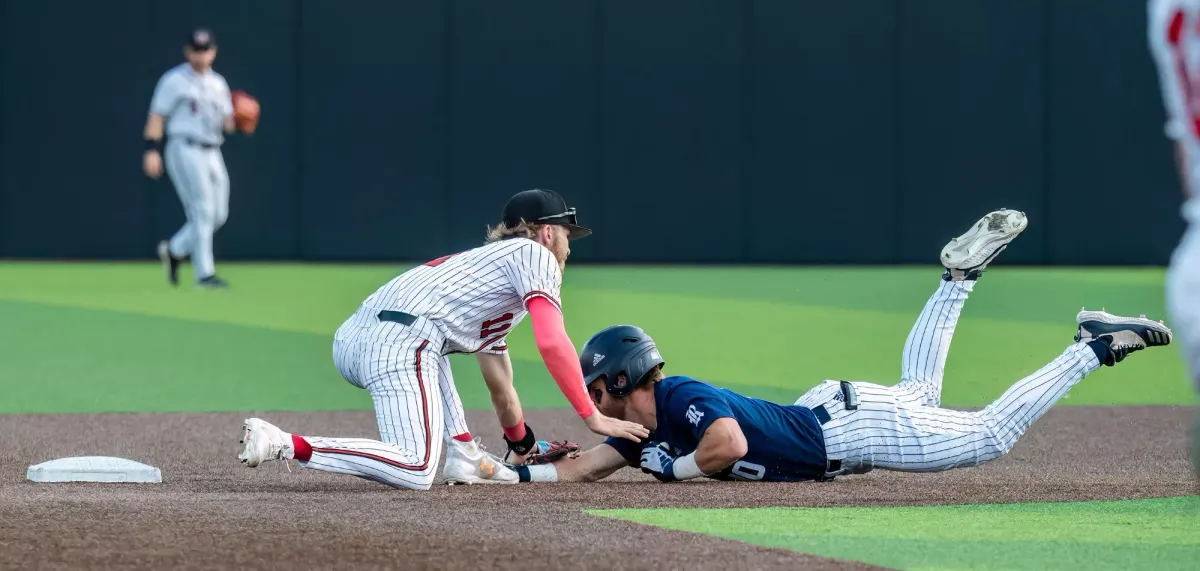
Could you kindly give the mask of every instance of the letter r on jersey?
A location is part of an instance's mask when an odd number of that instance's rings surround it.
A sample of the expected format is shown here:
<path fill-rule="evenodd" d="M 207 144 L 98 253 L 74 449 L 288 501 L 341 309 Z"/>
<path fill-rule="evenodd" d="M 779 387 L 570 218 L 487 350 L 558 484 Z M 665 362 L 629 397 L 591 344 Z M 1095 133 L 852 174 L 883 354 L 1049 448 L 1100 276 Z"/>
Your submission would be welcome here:
<path fill-rule="evenodd" d="M 700 422 L 704 415 L 704 413 L 697 410 L 694 405 L 690 405 L 686 413 L 686 415 L 688 422 L 694 425 L 698 426 Z"/>

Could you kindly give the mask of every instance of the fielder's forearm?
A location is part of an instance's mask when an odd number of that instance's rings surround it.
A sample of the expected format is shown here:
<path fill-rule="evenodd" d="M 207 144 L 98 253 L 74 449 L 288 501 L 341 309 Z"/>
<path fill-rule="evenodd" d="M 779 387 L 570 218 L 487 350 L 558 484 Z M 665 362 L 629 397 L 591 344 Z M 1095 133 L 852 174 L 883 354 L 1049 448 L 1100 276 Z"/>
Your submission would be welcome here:
<path fill-rule="evenodd" d="M 574 346 L 566 332 L 562 314 L 550 301 L 542 297 L 532 297 L 527 304 L 537 347 L 549 372 L 580 417 L 586 419 L 596 411 L 584 385 L 582 369 Z"/>
<path fill-rule="evenodd" d="M 155 114 L 150 114 L 147 119 L 144 129 L 144 139 L 149 140 L 162 141 L 164 132 L 164 123 L 163 116 Z"/>
<path fill-rule="evenodd" d="M 491 396 L 491 401 L 496 412 L 501 426 L 506 428 L 523 425 L 523 410 L 514 383 L 514 377 L 510 359 L 507 353 L 501 354 L 478 353 L 477 358 L 483 378 Z"/>

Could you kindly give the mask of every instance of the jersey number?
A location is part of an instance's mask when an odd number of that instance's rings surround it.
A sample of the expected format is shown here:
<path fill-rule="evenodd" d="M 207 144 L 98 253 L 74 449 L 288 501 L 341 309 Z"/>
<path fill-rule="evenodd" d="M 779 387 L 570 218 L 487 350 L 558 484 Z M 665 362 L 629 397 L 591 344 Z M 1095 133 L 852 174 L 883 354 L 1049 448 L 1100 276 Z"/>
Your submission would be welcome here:
<path fill-rule="evenodd" d="M 512 313 L 506 313 L 501 316 L 491 320 L 483 321 L 481 329 L 480 338 L 485 339 L 504 332 L 510 328 L 512 320 L 514 316 Z"/>
<path fill-rule="evenodd" d="M 764 466 L 745 461 L 738 461 L 731 467 L 730 477 L 741 480 L 754 481 L 761 480 L 765 477 L 766 471 Z"/>

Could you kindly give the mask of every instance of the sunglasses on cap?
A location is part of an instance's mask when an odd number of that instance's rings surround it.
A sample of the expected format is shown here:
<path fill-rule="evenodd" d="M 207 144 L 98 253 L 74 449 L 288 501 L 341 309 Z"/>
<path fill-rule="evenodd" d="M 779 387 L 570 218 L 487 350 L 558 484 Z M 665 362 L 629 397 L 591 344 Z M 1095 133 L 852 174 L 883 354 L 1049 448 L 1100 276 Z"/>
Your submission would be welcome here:
<path fill-rule="evenodd" d="M 565 212 L 558 214 L 551 215 L 538 218 L 535 222 L 546 224 L 566 224 L 574 226 L 578 224 L 577 216 L 575 208 L 568 208 Z"/>

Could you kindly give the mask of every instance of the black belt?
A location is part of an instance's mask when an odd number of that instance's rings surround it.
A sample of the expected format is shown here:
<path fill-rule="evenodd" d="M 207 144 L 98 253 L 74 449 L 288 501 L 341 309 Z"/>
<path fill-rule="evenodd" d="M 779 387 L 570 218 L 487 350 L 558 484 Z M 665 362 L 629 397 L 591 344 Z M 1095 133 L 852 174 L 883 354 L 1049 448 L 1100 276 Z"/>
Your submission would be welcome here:
<path fill-rule="evenodd" d="M 811 409 L 822 426 L 831 420 L 831 416 L 824 405 L 820 405 Z M 842 461 L 839 459 L 827 459 L 827 474 L 833 474 L 841 471 Z"/>
<path fill-rule="evenodd" d="M 846 410 L 856 410 L 858 407 L 858 400 L 856 391 L 853 385 L 846 381 L 840 381 L 840 388 L 843 402 Z M 828 423 L 832 418 L 825 405 L 819 405 L 811 409 L 821 425 Z M 827 459 L 828 464 L 827 473 L 836 473 L 841 471 L 842 463 L 841 459 Z"/>
<path fill-rule="evenodd" d="M 812 409 L 812 411 L 821 425 L 825 424 L 831 420 L 831 416 L 824 405 L 820 405 Z"/>
<path fill-rule="evenodd" d="M 211 143 L 205 142 L 190 138 L 184 138 L 183 141 L 186 145 L 208 149 L 215 149 L 220 147 L 220 144 L 215 143 Z"/>
<path fill-rule="evenodd" d="M 382 310 L 377 314 L 378 320 L 383 321 L 392 322 L 407 326 L 411 325 L 416 321 L 416 316 L 404 312 L 388 310 Z"/>
<path fill-rule="evenodd" d="M 846 410 L 857 410 L 859 403 L 856 391 L 852 383 L 845 381 L 840 381 L 841 399 Z M 812 410 L 821 425 L 825 424 L 831 420 L 831 416 L 827 409 L 824 405 L 819 405 Z"/>

